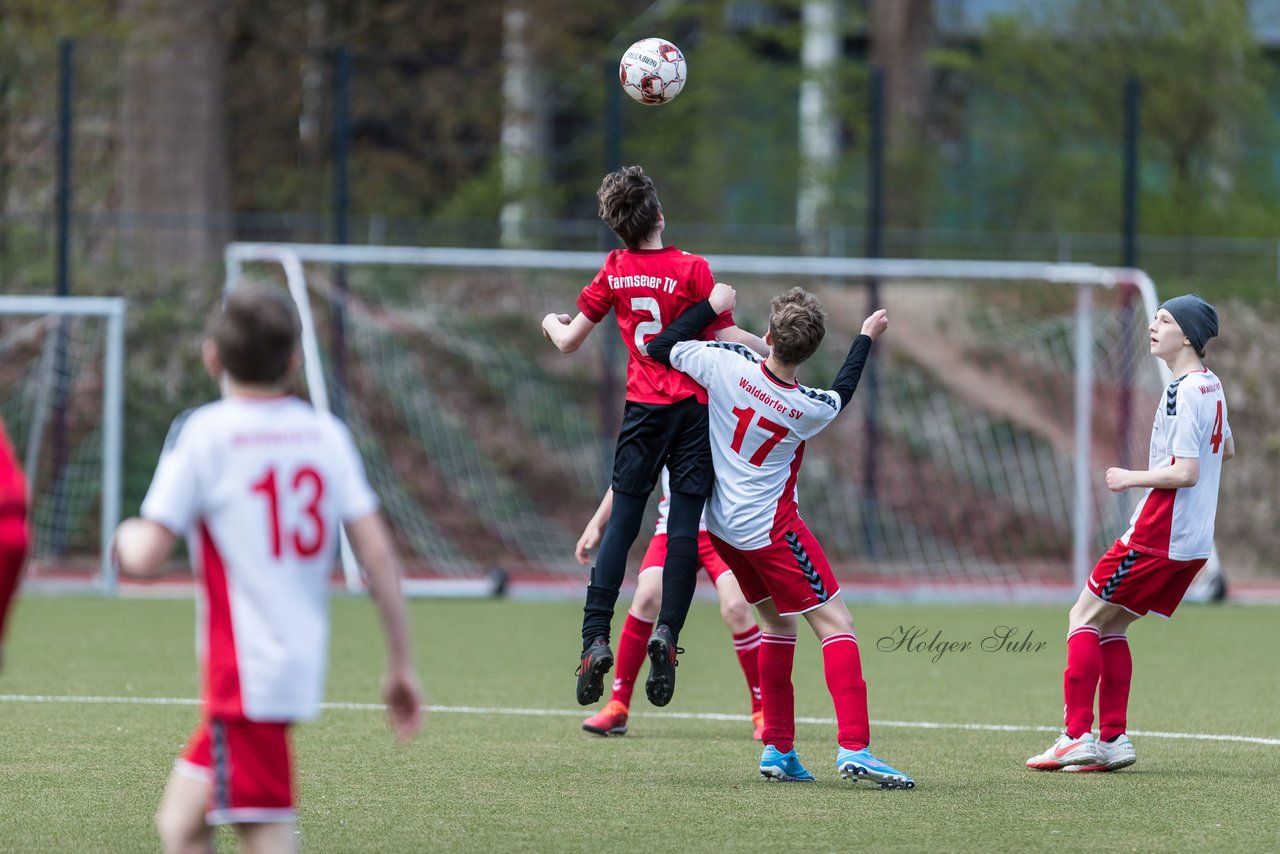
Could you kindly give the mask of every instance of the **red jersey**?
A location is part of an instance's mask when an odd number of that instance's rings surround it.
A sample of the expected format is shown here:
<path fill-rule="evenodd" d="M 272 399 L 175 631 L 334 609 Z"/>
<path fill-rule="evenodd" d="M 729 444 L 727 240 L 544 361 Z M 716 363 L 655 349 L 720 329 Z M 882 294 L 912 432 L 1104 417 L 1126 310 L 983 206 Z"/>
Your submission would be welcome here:
<path fill-rule="evenodd" d="M 601 270 L 578 298 L 577 307 L 591 321 L 598 323 L 613 309 L 616 313 L 621 335 L 629 351 L 626 400 L 639 403 L 670 404 L 695 395 L 700 402 L 707 402 L 705 390 L 686 374 L 656 362 L 647 356 L 646 344 L 685 309 L 709 297 L 714 283 L 706 258 L 673 247 L 651 250 L 625 249 L 610 252 Z M 725 312 L 703 331 L 703 340 L 710 340 L 716 331 L 734 325 L 731 313 Z"/>

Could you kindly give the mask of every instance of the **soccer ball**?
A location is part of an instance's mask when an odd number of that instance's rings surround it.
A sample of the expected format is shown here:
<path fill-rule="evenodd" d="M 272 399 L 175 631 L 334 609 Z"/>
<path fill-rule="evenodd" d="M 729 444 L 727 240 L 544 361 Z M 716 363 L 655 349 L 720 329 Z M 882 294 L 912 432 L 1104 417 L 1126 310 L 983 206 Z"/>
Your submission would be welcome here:
<path fill-rule="evenodd" d="M 663 104 L 673 99 L 682 91 L 687 79 L 687 64 L 681 51 L 669 41 L 659 38 L 646 38 L 633 44 L 624 52 L 619 67 L 619 76 L 622 87 L 629 96 L 642 104 L 651 105 Z"/>

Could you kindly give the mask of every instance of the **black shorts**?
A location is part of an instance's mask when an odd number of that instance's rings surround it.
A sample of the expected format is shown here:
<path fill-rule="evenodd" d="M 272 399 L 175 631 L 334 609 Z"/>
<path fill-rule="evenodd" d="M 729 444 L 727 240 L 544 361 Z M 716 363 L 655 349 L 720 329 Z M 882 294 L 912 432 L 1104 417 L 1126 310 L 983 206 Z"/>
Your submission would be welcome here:
<path fill-rule="evenodd" d="M 612 485 L 616 493 L 647 497 L 657 485 L 664 464 L 669 470 L 671 491 L 710 497 L 714 480 L 714 473 L 709 438 L 708 406 L 691 396 L 674 404 L 648 404 L 628 401 L 625 406 L 614 462 Z"/>

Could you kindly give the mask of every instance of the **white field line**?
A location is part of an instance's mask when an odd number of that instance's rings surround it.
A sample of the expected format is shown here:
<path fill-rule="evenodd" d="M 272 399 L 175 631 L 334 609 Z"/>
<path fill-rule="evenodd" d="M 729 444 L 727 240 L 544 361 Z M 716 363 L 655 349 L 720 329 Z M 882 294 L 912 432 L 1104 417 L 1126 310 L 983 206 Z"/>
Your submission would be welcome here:
<path fill-rule="evenodd" d="M 197 706 L 201 701 L 190 698 L 136 697 L 69 695 L 32 695 L 0 694 L 0 703 L 122 704 L 129 705 Z M 893 728 L 1000 732 L 1058 732 L 1061 728 L 1049 726 L 883 720 L 872 720 L 874 726 Z M 505 715 L 544 717 L 578 717 L 586 713 L 584 709 L 545 709 L 501 707 L 448 706 L 433 705 L 426 708 L 433 714 Z M 1129 730 L 1131 735 L 1155 738 L 1233 742 L 1280 747 L 1280 739 L 1238 735 Z M 750 722 L 749 716 L 740 714 L 663 712 L 645 710 L 641 717 L 686 720 Z M 384 705 L 373 703 L 327 702 L 322 704 L 322 709 L 347 711 L 384 711 Z M 797 717 L 796 723 L 834 726 L 835 719 L 814 717 Z"/>

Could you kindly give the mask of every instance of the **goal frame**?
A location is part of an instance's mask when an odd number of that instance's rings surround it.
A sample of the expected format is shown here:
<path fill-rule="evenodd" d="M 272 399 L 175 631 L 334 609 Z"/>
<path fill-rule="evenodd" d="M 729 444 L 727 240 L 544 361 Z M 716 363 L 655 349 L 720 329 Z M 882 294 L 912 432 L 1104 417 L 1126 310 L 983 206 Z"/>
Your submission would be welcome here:
<path fill-rule="evenodd" d="M 1073 461 L 1072 578 L 1077 588 L 1084 585 L 1091 570 L 1091 539 L 1094 528 L 1091 486 L 1093 356 L 1088 324 L 1082 321 L 1092 312 L 1095 288 L 1132 287 L 1140 295 L 1146 316 L 1153 317 L 1158 307 L 1156 285 L 1142 269 L 1105 267 L 1087 263 L 911 259 L 875 259 L 850 257 L 709 255 L 705 256 L 716 274 L 776 275 L 879 280 L 904 279 L 998 280 L 1073 287 L 1076 292 L 1075 368 L 1073 414 L 1074 457 Z M 224 250 L 226 294 L 238 284 L 247 262 L 279 263 L 302 316 L 302 341 L 306 381 L 316 407 L 328 411 L 328 400 L 305 279 L 304 263 L 361 265 L 577 271 L 592 275 L 600 269 L 600 252 L 574 251 L 239 242 L 232 242 Z M 360 589 L 360 575 L 348 548 L 343 548 L 343 566 L 349 589 Z M 1161 359 L 1154 359 L 1164 383 L 1172 381 L 1169 369 Z M 1210 563 L 1216 565 L 1216 547 Z"/>
<path fill-rule="evenodd" d="M 106 325 L 104 336 L 102 439 L 102 480 L 100 502 L 101 529 L 99 540 L 100 590 L 107 595 L 114 595 L 118 588 L 118 572 L 110 558 L 110 545 L 121 515 L 123 417 L 124 403 L 124 334 L 127 300 L 120 297 L 52 296 L 18 296 L 0 296 L 0 315 L 38 316 L 43 315 L 66 316 L 94 316 L 103 318 Z M 29 454 L 24 454 L 24 467 L 28 473 L 28 483 L 35 483 L 35 474 Z"/>

